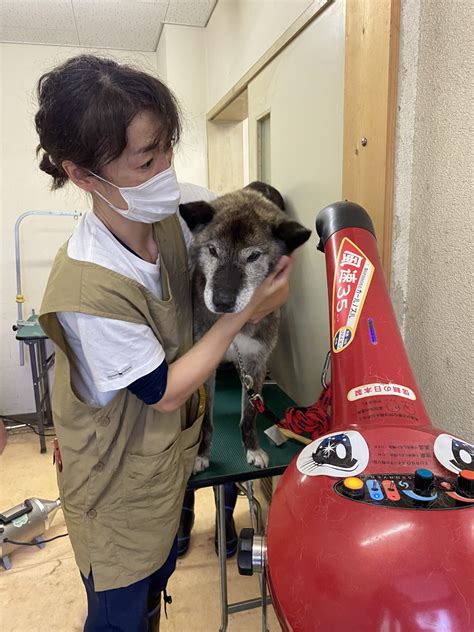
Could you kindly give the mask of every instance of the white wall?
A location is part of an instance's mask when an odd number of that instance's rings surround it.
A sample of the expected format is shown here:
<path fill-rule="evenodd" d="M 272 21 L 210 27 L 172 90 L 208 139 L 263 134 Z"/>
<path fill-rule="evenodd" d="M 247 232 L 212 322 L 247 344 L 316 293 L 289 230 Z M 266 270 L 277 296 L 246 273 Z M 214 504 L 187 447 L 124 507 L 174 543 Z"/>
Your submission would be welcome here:
<path fill-rule="evenodd" d="M 308 6 L 312 4 L 312 0 L 219 0 L 206 29 L 207 65 L 207 112 L 211 109 L 273 44 Z"/>
<path fill-rule="evenodd" d="M 392 291 L 415 374 L 433 422 L 467 439 L 474 440 L 474 424 L 472 419 L 474 376 L 472 357 L 474 334 L 472 279 L 474 252 L 472 169 L 474 153 L 472 140 L 474 60 L 467 52 L 473 49 L 472 21 L 474 10 L 472 2 L 459 0 L 437 2 L 409 1 L 402 3 L 401 42 L 394 218 Z"/>
<path fill-rule="evenodd" d="M 0 102 L 0 171 L 1 177 L 0 222 L 1 245 L 0 258 L 0 336 L 2 341 L 0 352 L 0 414 L 13 414 L 35 410 L 28 354 L 25 367 L 19 367 L 18 348 L 11 326 L 17 321 L 14 243 L 14 224 L 19 215 L 28 210 L 85 210 L 88 206 L 87 197 L 68 184 L 63 190 L 52 193 L 49 189 L 51 178 L 39 170 L 34 151 L 38 142 L 33 119 L 36 109 L 35 86 L 41 74 L 70 57 L 81 53 L 95 51 L 65 47 L 13 44 L 0 44 L 1 91 Z M 24 220 L 21 230 L 23 292 L 26 297 L 24 313 L 28 315 L 34 307 L 38 312 L 51 263 L 59 246 L 67 239 L 76 224 L 72 218 L 42 218 L 30 217 Z M 135 53 L 124 51 L 100 51 L 96 54 L 110 54 L 120 61 L 134 64 L 151 73 L 156 73 L 156 53 Z"/>
<path fill-rule="evenodd" d="M 179 100 L 183 116 L 183 136 L 175 155 L 174 164 L 180 180 L 206 186 L 208 181 L 207 168 L 206 119 L 206 106 L 205 102 L 206 88 L 205 41 L 205 29 L 196 27 L 171 25 L 167 24 L 163 29 L 156 55 L 158 74 L 173 91 Z"/>
<path fill-rule="evenodd" d="M 344 75 L 344 2 L 337 0 L 323 12 L 267 66 L 250 83 L 248 88 L 250 175 L 252 180 L 257 178 L 257 121 L 263 114 L 270 113 L 271 143 L 271 184 L 283 193 L 289 215 L 313 231 L 312 237 L 300 250 L 292 277 L 290 298 L 282 312 L 279 341 L 271 362 L 272 374 L 287 393 L 301 405 L 310 405 L 318 398 L 321 389 L 320 375 L 329 346 L 329 336 L 326 273 L 324 256 L 316 250 L 317 239 L 314 228 L 315 217 L 320 209 L 342 197 Z"/>

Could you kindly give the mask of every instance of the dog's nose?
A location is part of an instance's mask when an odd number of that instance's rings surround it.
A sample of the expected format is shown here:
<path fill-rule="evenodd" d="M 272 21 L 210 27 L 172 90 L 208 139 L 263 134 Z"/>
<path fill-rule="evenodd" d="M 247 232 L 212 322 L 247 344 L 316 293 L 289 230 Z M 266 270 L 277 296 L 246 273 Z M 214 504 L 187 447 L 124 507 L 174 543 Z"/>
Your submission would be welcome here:
<path fill-rule="evenodd" d="M 231 300 L 224 300 L 220 299 L 222 300 L 214 300 L 214 306 L 217 312 L 225 313 L 230 312 L 231 312 L 235 304 L 235 302 Z"/>

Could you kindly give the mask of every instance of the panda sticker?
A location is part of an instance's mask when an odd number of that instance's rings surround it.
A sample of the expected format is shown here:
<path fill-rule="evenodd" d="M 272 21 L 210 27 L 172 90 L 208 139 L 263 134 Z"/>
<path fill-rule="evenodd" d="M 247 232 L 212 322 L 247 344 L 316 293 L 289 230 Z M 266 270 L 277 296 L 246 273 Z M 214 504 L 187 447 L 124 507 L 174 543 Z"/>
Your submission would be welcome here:
<path fill-rule="evenodd" d="M 456 437 L 443 433 L 436 438 L 434 445 L 434 453 L 438 461 L 447 469 L 457 474 L 463 470 L 467 470 L 474 471 L 474 445 Z"/>
<path fill-rule="evenodd" d="M 304 448 L 298 457 L 296 465 L 299 471 L 305 475 L 314 476 L 322 475 L 340 477 L 356 476 L 366 469 L 369 459 L 369 451 L 366 441 L 359 432 L 351 430 L 331 433 L 319 438 Z"/>

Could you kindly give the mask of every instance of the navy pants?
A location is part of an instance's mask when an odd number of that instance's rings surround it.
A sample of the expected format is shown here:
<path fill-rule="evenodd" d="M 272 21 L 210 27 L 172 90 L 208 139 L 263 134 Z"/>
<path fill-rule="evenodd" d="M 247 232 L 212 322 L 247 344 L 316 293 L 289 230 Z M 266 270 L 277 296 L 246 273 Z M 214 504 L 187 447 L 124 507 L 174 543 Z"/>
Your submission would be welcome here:
<path fill-rule="evenodd" d="M 149 632 L 149 617 L 153 616 L 159 606 L 161 592 L 165 590 L 169 578 L 175 569 L 177 556 L 177 541 L 175 540 L 168 558 L 163 566 L 148 577 L 126 587 L 97 592 L 95 591 L 92 571 L 87 578 L 80 574 L 87 593 L 88 615 L 84 628 L 84 632 Z"/>

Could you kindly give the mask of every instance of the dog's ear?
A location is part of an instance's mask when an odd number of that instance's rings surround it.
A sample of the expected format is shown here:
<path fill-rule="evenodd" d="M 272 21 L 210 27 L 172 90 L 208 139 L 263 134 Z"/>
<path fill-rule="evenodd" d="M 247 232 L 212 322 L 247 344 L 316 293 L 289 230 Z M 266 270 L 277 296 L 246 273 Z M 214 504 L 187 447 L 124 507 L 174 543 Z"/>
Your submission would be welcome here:
<path fill-rule="evenodd" d="M 258 192 L 262 194 L 269 200 L 278 206 L 280 210 L 285 211 L 285 205 L 283 197 L 277 189 L 270 185 L 262 181 L 254 181 L 244 187 L 244 190 L 253 190 Z"/>
<path fill-rule="evenodd" d="M 215 211 L 211 205 L 205 201 L 190 202 L 192 203 L 182 204 L 179 207 L 179 213 L 186 223 L 192 232 L 198 232 L 203 226 L 207 224 L 213 219 Z"/>
<path fill-rule="evenodd" d="M 289 253 L 293 252 L 293 251 L 307 241 L 311 235 L 311 231 L 295 221 L 284 221 L 273 228 L 273 236 L 284 242 Z"/>

